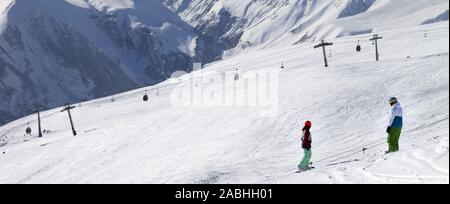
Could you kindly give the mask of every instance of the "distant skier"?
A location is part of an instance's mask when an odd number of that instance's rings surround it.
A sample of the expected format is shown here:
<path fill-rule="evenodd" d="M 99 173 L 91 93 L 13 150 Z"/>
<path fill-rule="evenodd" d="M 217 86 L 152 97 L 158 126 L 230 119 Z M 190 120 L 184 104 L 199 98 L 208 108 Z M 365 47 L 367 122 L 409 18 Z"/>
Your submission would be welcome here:
<path fill-rule="evenodd" d="M 298 165 L 298 169 L 297 173 L 302 173 L 300 172 L 306 171 L 310 169 L 310 162 L 312 155 L 311 149 L 312 145 L 312 135 L 310 131 L 310 130 L 312 126 L 312 122 L 308 121 L 306 121 L 304 126 L 302 130 L 302 147 L 304 151 L 304 157 L 300 164 Z"/>
<path fill-rule="evenodd" d="M 399 150 L 399 141 L 401 134 L 403 126 L 403 110 L 400 103 L 399 103 L 397 98 L 393 97 L 392 96 L 389 100 L 390 107 L 391 105 L 391 110 L 388 127 L 386 133 L 387 131 L 388 135 L 387 141 L 389 146 L 389 150 L 385 152 L 387 153 L 391 153 L 400 151 Z"/>

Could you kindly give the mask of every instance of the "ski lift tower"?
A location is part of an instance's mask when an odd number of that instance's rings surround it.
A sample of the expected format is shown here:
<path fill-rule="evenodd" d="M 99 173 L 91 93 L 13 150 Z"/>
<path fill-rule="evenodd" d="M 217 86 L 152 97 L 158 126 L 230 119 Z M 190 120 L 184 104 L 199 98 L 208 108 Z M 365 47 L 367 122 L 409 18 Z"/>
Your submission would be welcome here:
<path fill-rule="evenodd" d="M 378 40 L 380 40 L 384 38 L 378 35 L 379 34 L 374 34 L 372 39 L 369 39 L 374 42 L 376 51 L 376 61 L 379 61 L 379 57 L 378 44 Z"/>
<path fill-rule="evenodd" d="M 38 118 L 38 137 L 43 137 L 41 126 L 40 110 L 40 106 L 38 105 L 36 109 L 36 111 Z"/>
<path fill-rule="evenodd" d="M 313 47 L 316 49 L 318 48 L 322 48 L 323 52 L 324 59 L 325 65 L 325 67 L 328 67 L 328 63 L 327 59 L 326 50 L 325 48 L 328 46 L 330 46 L 334 44 L 332 43 L 328 43 L 323 40 L 322 39 L 321 43 Z"/>
<path fill-rule="evenodd" d="M 71 114 L 70 110 L 75 108 L 75 106 L 71 106 L 70 104 L 66 104 L 65 109 L 64 108 L 61 112 L 67 111 L 68 113 L 69 118 L 72 130 L 73 136 L 76 136 L 77 134 L 76 130 L 75 130 Z"/>

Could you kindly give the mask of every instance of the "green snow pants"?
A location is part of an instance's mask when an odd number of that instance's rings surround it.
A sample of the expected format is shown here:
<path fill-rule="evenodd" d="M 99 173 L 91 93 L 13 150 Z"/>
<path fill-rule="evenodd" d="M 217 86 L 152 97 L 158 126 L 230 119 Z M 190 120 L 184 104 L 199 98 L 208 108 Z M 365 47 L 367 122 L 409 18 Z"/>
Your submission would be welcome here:
<path fill-rule="evenodd" d="M 304 157 L 300 164 L 298 165 L 299 169 L 304 170 L 308 170 L 309 168 L 310 161 L 312 156 L 312 154 L 311 150 L 304 149 Z"/>
<path fill-rule="evenodd" d="M 398 152 L 399 150 L 399 140 L 401 135 L 402 129 L 400 128 L 391 128 L 390 132 L 388 136 L 387 142 L 389 146 L 389 152 Z"/>

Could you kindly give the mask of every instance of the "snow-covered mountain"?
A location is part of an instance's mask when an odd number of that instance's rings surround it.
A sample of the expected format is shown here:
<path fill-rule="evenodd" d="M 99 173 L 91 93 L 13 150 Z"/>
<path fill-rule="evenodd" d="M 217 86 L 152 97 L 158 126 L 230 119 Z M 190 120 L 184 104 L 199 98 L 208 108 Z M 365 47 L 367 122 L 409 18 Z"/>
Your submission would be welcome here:
<path fill-rule="evenodd" d="M 0 124 L 33 112 L 37 103 L 46 108 L 56 107 L 65 103 L 101 97 L 166 80 L 175 70 L 190 70 L 193 61 L 206 63 L 217 60 L 223 57 L 236 55 L 244 51 L 262 50 L 268 48 L 289 46 L 319 40 L 373 32 L 403 26 L 411 26 L 448 20 L 448 0 L 251 0 L 44 0 L 0 0 Z"/>
<path fill-rule="evenodd" d="M 59 108 L 42 112 L 42 128 L 50 131 L 41 138 L 37 138 L 37 115 L 31 115 L 0 127 L 0 183 L 448 183 L 449 179 L 449 27 L 448 22 L 408 27 L 397 26 L 394 30 L 379 30 L 383 38 L 379 43 L 381 61 L 375 62 L 375 49 L 369 40 L 373 35 L 367 34 L 335 39 L 329 57 L 330 67 L 325 69 L 323 65 L 322 51 L 313 49 L 315 42 L 242 54 L 208 65 L 205 70 L 223 72 L 230 68 L 239 67 L 244 79 L 230 83 L 236 94 L 246 89 L 241 82 L 252 79 L 244 77 L 261 69 L 279 73 L 279 88 L 273 96 L 278 96 L 278 111 L 271 117 L 261 117 L 259 112 L 267 106 L 198 106 L 182 107 L 172 104 L 172 98 L 178 89 L 192 88 L 194 83 L 183 84 L 181 80 L 172 80 L 150 87 L 146 87 L 117 95 L 113 103 L 109 97 L 75 105 L 72 115 L 78 136 L 73 137 L 67 113 Z M 390 108 L 387 101 L 390 96 L 397 96 L 404 109 L 404 127 L 400 142 L 400 152 L 386 155 L 386 128 Z M 300 144 L 300 130 L 306 119 L 313 122 L 312 133 L 313 137 L 312 158 L 314 170 L 300 174 L 294 174 L 298 163 L 303 155 Z M 211 93 L 217 93 L 229 87 L 228 83 L 212 80 L 207 75 L 201 76 L 197 72 L 180 78 L 196 77 L 193 81 L 205 91 L 204 98 L 208 99 Z M 23 136 L 28 123 L 33 130 L 32 136 Z M 361 40 L 362 52 L 356 53 L 355 48 L 357 40 Z M 142 101 L 145 89 L 149 90 L 149 102 Z M 280 69 L 280 61 L 285 61 L 285 69 Z"/>
<path fill-rule="evenodd" d="M 189 24 L 196 28 L 203 34 L 217 40 L 226 50 L 231 49 L 229 53 L 234 54 L 245 49 L 256 49 L 297 44 L 303 42 L 313 41 L 351 35 L 376 32 L 378 30 L 394 28 L 399 25 L 406 26 L 418 25 L 441 20 L 448 20 L 448 10 L 449 4 L 447 0 L 160 0 Z"/>
<path fill-rule="evenodd" d="M 216 52 L 213 47 L 202 46 L 202 38 L 197 35 L 196 31 L 158 1 L 153 0 L 22 0 L 1 0 L 0 7 L 0 123 L 31 113 L 37 104 L 41 104 L 44 108 L 53 107 L 66 103 L 104 96 L 159 82 L 167 78 L 176 70 L 191 70 L 193 60 L 208 62 L 220 56 L 221 51 Z"/>

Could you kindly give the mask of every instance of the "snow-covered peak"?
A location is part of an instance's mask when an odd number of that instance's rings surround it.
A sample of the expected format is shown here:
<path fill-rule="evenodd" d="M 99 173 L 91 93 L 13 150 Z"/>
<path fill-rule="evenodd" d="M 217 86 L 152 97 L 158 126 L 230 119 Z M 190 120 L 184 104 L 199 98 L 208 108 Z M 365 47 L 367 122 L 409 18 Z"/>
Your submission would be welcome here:
<path fill-rule="evenodd" d="M 6 28 L 7 24 L 7 13 L 10 7 L 11 7 L 15 0 L 3 0 L 1 1 L 0 2 L 0 33 L 1 35 Z"/>
<path fill-rule="evenodd" d="M 253 48 L 260 49 L 277 46 L 286 46 L 304 42 L 314 41 L 364 33 L 369 33 L 379 30 L 419 25 L 448 11 L 448 0 L 335 0 L 331 1 L 313 0 L 267 0 L 263 1 L 245 0 L 160 0 L 172 10 L 177 13 L 187 22 L 205 33 L 209 33 L 221 40 L 228 41 L 232 40 L 236 41 L 230 49 L 235 49 L 230 53 L 235 53 L 245 49 Z"/>
<path fill-rule="evenodd" d="M 119 13 L 127 15 L 132 18 L 131 20 L 143 23 L 147 26 L 161 27 L 164 23 L 171 22 L 179 26 L 185 24 L 177 15 L 171 12 L 157 0 L 88 0 L 87 2 L 91 5 L 97 9 L 106 13 Z M 81 1 L 79 0 L 71 0 L 74 1 Z"/>

